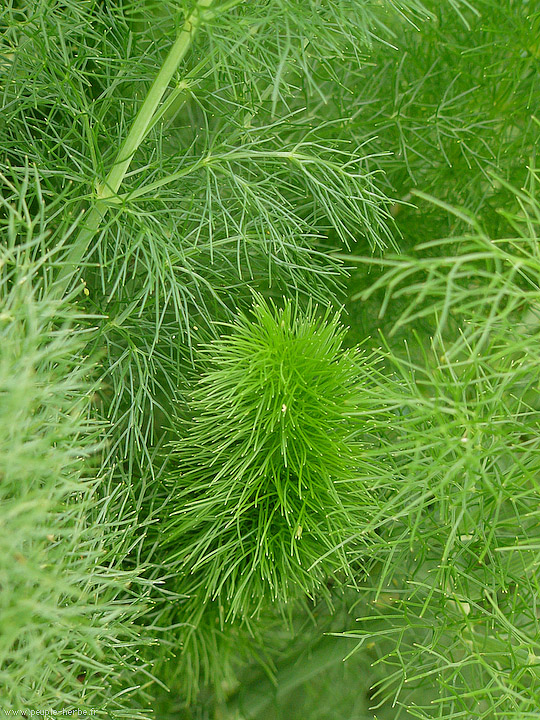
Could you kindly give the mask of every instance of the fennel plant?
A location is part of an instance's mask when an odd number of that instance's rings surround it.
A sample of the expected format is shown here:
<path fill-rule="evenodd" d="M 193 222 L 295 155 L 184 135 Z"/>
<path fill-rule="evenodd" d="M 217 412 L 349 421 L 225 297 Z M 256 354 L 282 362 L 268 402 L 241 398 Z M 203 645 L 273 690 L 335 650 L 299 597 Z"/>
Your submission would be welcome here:
<path fill-rule="evenodd" d="M 0 11 L 0 518 L 0 712 L 88 712 L 104 718 L 421 718 L 535 719 L 540 705 L 538 602 L 538 368 L 540 328 L 536 146 L 538 130 L 540 8 L 531 0 L 5 0 Z"/>

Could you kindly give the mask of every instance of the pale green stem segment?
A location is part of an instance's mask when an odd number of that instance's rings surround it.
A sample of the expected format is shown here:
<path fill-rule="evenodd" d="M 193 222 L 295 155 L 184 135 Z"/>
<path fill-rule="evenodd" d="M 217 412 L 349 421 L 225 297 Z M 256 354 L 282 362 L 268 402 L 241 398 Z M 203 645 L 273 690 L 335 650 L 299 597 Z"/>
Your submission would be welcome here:
<path fill-rule="evenodd" d="M 128 134 L 120 148 L 113 166 L 103 183 L 97 185 L 95 202 L 83 221 L 75 241 L 68 253 L 55 281 L 56 288 L 60 295 L 64 293 L 77 267 L 84 256 L 89 245 L 99 228 L 109 205 L 109 200 L 115 197 L 127 173 L 134 155 L 144 138 L 155 117 L 159 105 L 179 65 L 187 53 L 199 27 L 204 20 L 204 10 L 209 8 L 215 0 L 198 0 L 194 9 L 186 19 L 178 36 L 148 92 Z"/>

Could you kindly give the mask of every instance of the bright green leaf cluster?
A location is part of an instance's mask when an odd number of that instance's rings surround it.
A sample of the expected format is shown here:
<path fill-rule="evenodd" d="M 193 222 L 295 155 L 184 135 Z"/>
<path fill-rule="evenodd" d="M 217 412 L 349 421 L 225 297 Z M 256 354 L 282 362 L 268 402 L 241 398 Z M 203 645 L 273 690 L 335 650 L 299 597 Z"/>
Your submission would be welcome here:
<path fill-rule="evenodd" d="M 173 443 L 174 470 L 170 482 L 175 484 L 168 506 L 169 516 L 161 529 L 166 551 L 177 564 L 189 594 L 195 589 L 201 602 L 222 602 L 226 616 L 252 616 L 267 600 L 284 602 L 320 590 L 329 574 L 339 571 L 350 574 L 345 544 L 358 534 L 369 516 L 371 500 L 361 476 L 362 448 L 358 438 L 358 423 L 353 420 L 354 401 L 369 363 L 357 350 L 342 350 L 344 330 L 335 317 L 318 317 L 314 309 L 302 314 L 288 302 L 280 311 L 259 298 L 254 305 L 251 317 L 241 315 L 228 334 L 208 346 L 205 372 L 189 400 L 190 418 L 180 425 L 181 437 Z"/>

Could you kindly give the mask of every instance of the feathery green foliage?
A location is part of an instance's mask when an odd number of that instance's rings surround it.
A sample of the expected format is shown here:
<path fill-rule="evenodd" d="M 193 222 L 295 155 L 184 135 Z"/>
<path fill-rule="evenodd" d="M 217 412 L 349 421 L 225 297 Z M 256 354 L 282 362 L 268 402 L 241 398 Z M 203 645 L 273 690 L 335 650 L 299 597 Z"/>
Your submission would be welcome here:
<path fill-rule="evenodd" d="M 62 707 L 83 711 L 93 707 L 99 717 L 124 717 L 125 703 L 134 700 L 134 692 L 122 698 L 137 675 L 146 680 L 147 665 L 139 659 L 144 639 L 133 624 L 144 609 L 148 583 L 138 570 L 122 569 L 121 562 L 127 544 L 133 542 L 134 521 L 120 514 L 127 495 L 119 488 L 105 496 L 95 472 L 95 459 L 103 439 L 103 428 L 91 418 L 90 408 L 94 385 L 93 366 L 82 352 L 88 340 L 84 325 L 90 320 L 77 311 L 72 297 L 62 301 L 50 294 L 45 280 L 46 258 L 35 259 L 48 231 L 42 216 L 32 216 L 23 190 L 30 185 L 39 192 L 39 183 L 34 174 L 26 173 L 21 187 L 7 177 L 1 177 L 4 196 L 0 226 L 6 240 L 0 255 L 0 499 L 2 516 L 0 542 L 0 708 L 3 712 Z M 130 718 L 148 717 L 133 709 Z"/>
<path fill-rule="evenodd" d="M 335 570 L 348 571 L 346 554 L 338 549 L 353 527 L 366 523 L 370 496 L 357 478 L 360 473 L 362 447 L 356 436 L 351 414 L 368 363 L 355 352 L 340 350 L 344 332 L 335 318 L 316 319 L 315 310 L 300 316 L 289 303 L 280 311 L 258 299 L 253 308 L 253 317 L 240 316 L 230 333 L 206 347 L 206 368 L 189 401 L 190 419 L 179 428 L 182 439 L 173 442 L 174 484 L 168 523 L 162 531 L 168 557 L 195 574 L 199 601 L 221 598 L 228 615 L 251 615 L 264 600 L 287 601 L 301 594 L 313 594 Z"/>
<path fill-rule="evenodd" d="M 535 717 L 540 706 L 538 602 L 538 224 L 536 149 L 540 11 L 533 0 L 50 0 L 5 0 L 0 11 L 0 551 L 0 700 L 2 711 L 76 708 L 118 718 L 305 718 L 484 720 Z M 340 326 L 337 309 L 346 304 L 350 332 Z M 364 646 L 341 667 L 357 638 Z"/>
<path fill-rule="evenodd" d="M 284 614 L 292 601 L 305 597 L 330 596 L 326 584 L 332 575 L 355 583 L 362 574 L 362 562 L 357 563 L 355 577 L 351 570 L 347 544 L 355 542 L 374 511 L 374 502 L 361 476 L 366 472 L 362 454 L 368 440 L 367 424 L 354 421 L 356 400 L 371 371 L 370 358 L 356 350 L 342 350 L 344 331 L 336 317 L 319 316 L 315 307 L 302 314 L 288 301 L 281 310 L 257 297 L 249 315 L 241 315 L 225 335 L 199 350 L 200 379 L 189 396 L 187 417 L 177 420 L 165 484 L 170 488 L 159 527 L 160 556 L 167 558 L 168 568 L 177 579 L 175 587 L 189 598 L 179 610 L 188 625 L 188 653 L 193 654 L 193 643 L 212 643 L 216 632 L 222 633 L 224 624 L 237 620 L 250 626 L 273 605 Z M 366 551 L 365 566 L 369 561 L 367 537 L 361 541 Z"/>
<path fill-rule="evenodd" d="M 58 271 L 61 288 L 81 278 L 89 291 L 88 310 L 110 320 L 101 324 L 99 344 L 107 353 L 104 374 L 115 395 L 106 399 L 108 418 L 116 429 L 116 449 L 134 460 L 142 447 L 146 463 L 156 438 L 156 414 L 168 416 L 183 379 L 178 367 L 192 342 L 193 326 L 213 320 L 216 308 L 230 318 L 242 297 L 238 287 L 249 282 L 269 284 L 282 292 L 292 288 L 328 301 L 323 279 L 336 280 L 341 271 L 323 252 L 326 234 L 332 227 L 344 243 L 362 231 L 373 246 L 390 244 L 385 195 L 376 185 L 367 147 L 319 138 L 320 122 L 307 122 L 295 112 L 274 113 L 280 81 L 307 51 L 298 27 L 310 28 L 314 51 L 301 64 L 315 66 L 345 31 L 358 41 L 372 24 L 371 2 L 344 9 L 332 2 L 326 18 L 319 16 L 319 3 L 139 3 L 57 2 L 50 0 L 22 7 L 10 2 L 1 17 L 7 28 L 4 40 L 2 142 L 7 162 L 16 166 L 29 162 L 39 168 L 45 197 L 64 196 L 65 208 L 55 219 L 64 230 L 78 223 Z M 290 36 L 282 37 L 281 14 L 291 19 Z M 168 55 L 162 50 L 178 35 Z M 245 62 L 254 69 L 248 80 Z M 356 58 L 356 44 L 347 43 Z M 167 78 L 176 83 L 167 91 Z M 164 104 L 155 106 L 164 92 Z"/>
<path fill-rule="evenodd" d="M 443 718 L 457 718 L 464 710 L 474 717 L 513 718 L 533 717 L 540 702 L 540 626 L 534 607 L 538 593 L 538 504 L 540 460 L 538 379 L 540 267 L 538 249 L 540 206 L 535 196 L 536 177 L 533 173 L 528 191 L 508 188 L 514 198 L 515 211 L 504 213 L 509 234 L 495 239 L 486 234 L 479 220 L 461 211 L 455 211 L 470 230 L 462 236 L 420 245 L 414 255 L 390 257 L 380 261 L 386 272 L 363 296 L 385 289 L 384 306 L 395 301 L 404 303 L 394 328 L 408 327 L 410 340 L 383 353 L 389 369 L 380 381 L 384 400 L 401 409 L 392 422 L 379 428 L 388 454 L 394 458 L 394 472 L 402 478 L 402 490 L 389 500 L 376 524 L 391 554 L 382 571 L 377 586 L 365 590 L 376 598 L 385 587 L 391 598 L 360 620 L 365 627 L 356 636 L 376 641 L 383 635 L 379 660 L 392 666 L 376 695 L 394 694 L 399 704 L 421 718 L 431 718 L 434 702 Z M 427 677 L 432 689 L 424 698 L 414 687 L 422 688 Z"/>

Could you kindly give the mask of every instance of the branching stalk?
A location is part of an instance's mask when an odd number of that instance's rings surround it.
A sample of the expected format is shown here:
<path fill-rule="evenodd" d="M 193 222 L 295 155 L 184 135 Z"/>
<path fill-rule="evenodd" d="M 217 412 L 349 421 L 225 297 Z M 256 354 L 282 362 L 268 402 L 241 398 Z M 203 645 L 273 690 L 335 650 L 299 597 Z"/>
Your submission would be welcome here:
<path fill-rule="evenodd" d="M 75 270 L 81 261 L 92 239 L 96 234 L 106 213 L 111 198 L 115 197 L 129 169 L 132 159 L 152 124 L 161 101 L 175 73 L 190 47 L 200 26 L 204 20 L 204 11 L 212 6 L 214 0 L 198 0 L 194 9 L 186 19 L 178 36 L 149 90 L 129 132 L 119 150 L 115 161 L 104 182 L 96 185 L 96 199 L 80 229 L 79 233 L 65 260 L 57 276 L 56 283 L 58 293 L 63 294 L 67 288 Z"/>

